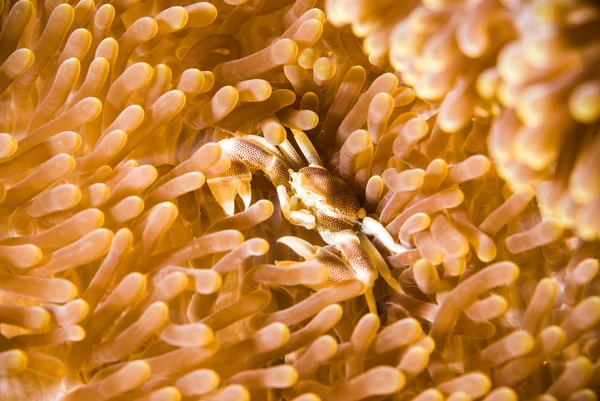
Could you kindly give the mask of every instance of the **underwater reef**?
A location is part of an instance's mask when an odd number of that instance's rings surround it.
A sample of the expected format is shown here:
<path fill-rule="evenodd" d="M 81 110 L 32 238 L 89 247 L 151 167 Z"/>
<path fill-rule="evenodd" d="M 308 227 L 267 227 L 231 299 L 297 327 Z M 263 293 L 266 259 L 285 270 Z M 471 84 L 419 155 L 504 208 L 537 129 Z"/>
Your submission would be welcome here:
<path fill-rule="evenodd" d="M 600 387 L 600 2 L 589 0 L 165 0 L 0 0 L 0 401 L 378 401 L 597 401 Z"/>

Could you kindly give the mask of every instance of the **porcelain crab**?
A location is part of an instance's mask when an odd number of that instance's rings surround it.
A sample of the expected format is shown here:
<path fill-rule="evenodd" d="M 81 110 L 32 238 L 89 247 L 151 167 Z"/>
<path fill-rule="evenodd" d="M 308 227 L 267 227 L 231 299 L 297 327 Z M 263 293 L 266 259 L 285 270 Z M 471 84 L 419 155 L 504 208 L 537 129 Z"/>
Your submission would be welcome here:
<path fill-rule="evenodd" d="M 218 141 L 224 153 L 231 161 L 230 168 L 219 175 L 208 179 L 209 188 L 226 213 L 231 216 L 234 212 L 234 197 L 239 194 L 247 208 L 251 200 L 250 180 L 253 172 L 261 171 L 276 188 L 282 214 L 293 224 L 316 230 L 329 246 L 303 253 L 305 258 L 316 258 L 328 268 L 328 278 L 323 287 L 344 280 L 358 280 L 364 283 L 367 303 L 371 311 L 376 311 L 375 301 L 372 292 L 373 285 L 379 274 L 396 292 L 401 291 L 398 282 L 393 278 L 387 265 L 375 246 L 371 243 L 368 236 L 376 236 L 383 245 L 393 253 L 399 253 L 407 250 L 396 243 L 386 229 L 375 219 L 367 216 L 351 187 L 341 178 L 336 176 L 324 167 L 317 152 L 303 131 L 291 130 L 305 161 L 288 140 L 276 147 L 263 137 L 254 135 L 236 136 Z M 280 241 L 290 246 L 290 241 L 282 237 Z"/>

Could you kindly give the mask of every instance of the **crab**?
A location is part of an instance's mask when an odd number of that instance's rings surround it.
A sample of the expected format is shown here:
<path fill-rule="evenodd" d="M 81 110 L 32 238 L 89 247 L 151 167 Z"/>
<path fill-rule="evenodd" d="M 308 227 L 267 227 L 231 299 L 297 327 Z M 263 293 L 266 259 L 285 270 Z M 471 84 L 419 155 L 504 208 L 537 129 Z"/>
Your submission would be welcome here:
<path fill-rule="evenodd" d="M 207 179 L 207 185 L 227 215 L 234 215 L 236 194 L 240 196 L 246 208 L 251 204 L 250 180 L 253 172 L 261 171 L 276 188 L 282 214 L 291 224 L 317 230 L 328 247 L 314 247 L 308 243 L 302 244 L 287 237 L 281 238 L 282 242 L 307 259 L 315 258 L 329 269 L 327 280 L 322 286 L 328 286 L 344 280 L 359 280 L 364 284 L 366 300 L 370 311 L 377 312 L 372 290 L 375 281 L 379 274 L 395 292 L 400 292 L 399 283 L 393 278 L 385 261 L 374 245 L 370 241 L 369 237 L 376 237 L 393 254 L 405 252 L 405 248 L 395 242 L 386 229 L 375 219 L 369 216 L 361 206 L 352 188 L 342 179 L 324 167 L 317 152 L 303 131 L 291 130 L 305 160 L 296 151 L 288 140 L 278 146 L 274 146 L 263 137 L 254 135 L 237 136 L 219 141 L 223 154 L 231 160 L 230 168 L 217 176 Z"/>

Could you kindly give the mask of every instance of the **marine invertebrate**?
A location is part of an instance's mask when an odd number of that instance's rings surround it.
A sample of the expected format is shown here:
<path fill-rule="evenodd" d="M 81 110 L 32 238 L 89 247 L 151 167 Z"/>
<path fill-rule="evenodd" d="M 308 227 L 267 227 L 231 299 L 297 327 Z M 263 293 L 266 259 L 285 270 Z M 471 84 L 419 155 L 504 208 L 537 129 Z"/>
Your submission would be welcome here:
<path fill-rule="evenodd" d="M 367 240 L 365 233 L 372 234 L 390 250 L 395 253 L 406 251 L 402 246 L 396 243 L 382 225 L 372 218 L 366 216 L 366 211 L 361 207 L 355 194 L 346 182 L 330 173 L 322 164 L 318 154 L 308 138 L 302 131 L 292 130 L 306 162 L 291 148 L 285 147 L 280 150 L 261 137 L 250 135 L 240 138 L 223 139 L 219 144 L 232 163 L 230 168 L 215 178 L 209 178 L 208 184 L 219 203 L 230 215 L 234 213 L 234 199 L 239 193 L 247 208 L 251 201 L 249 188 L 253 170 L 261 170 L 277 189 L 278 199 L 282 215 L 293 224 L 309 229 L 316 229 L 327 244 L 334 246 L 343 255 L 343 261 L 332 255 L 329 260 L 320 258 L 328 272 L 327 280 L 321 285 L 329 285 L 346 280 L 358 280 L 364 283 L 370 311 L 377 312 L 371 289 L 379 273 L 395 291 L 399 292 L 399 287 L 385 263 L 376 263 L 374 259 L 382 258 L 375 247 L 366 245 Z M 290 167 L 299 165 L 300 169 L 296 172 Z M 223 182 L 227 182 L 227 187 L 223 188 Z M 369 252 L 377 254 L 372 257 Z"/>
<path fill-rule="evenodd" d="M 596 171 L 591 168 L 596 148 L 567 140 L 573 126 L 594 146 L 597 115 L 596 36 L 598 5 L 581 1 L 379 2 L 339 0 L 220 0 L 212 2 L 111 1 L 39 2 L 20 0 L 0 4 L 0 400 L 356 400 L 373 398 L 397 400 L 596 400 L 600 381 L 598 266 Z M 349 274 L 352 250 L 385 276 L 362 281 Z M 359 221 L 369 236 L 328 228 L 323 219 L 332 214 L 348 227 Z M 337 183 L 341 193 L 320 190 L 315 176 Z M 260 144 L 242 164 L 239 144 Z M 247 170 L 246 163 L 266 171 L 265 176 Z M 507 59 L 521 63 L 508 69 Z M 256 152 L 266 157 L 258 166 Z M 557 64 L 559 49 L 566 57 Z M 348 201 L 352 208 L 335 206 Z"/>

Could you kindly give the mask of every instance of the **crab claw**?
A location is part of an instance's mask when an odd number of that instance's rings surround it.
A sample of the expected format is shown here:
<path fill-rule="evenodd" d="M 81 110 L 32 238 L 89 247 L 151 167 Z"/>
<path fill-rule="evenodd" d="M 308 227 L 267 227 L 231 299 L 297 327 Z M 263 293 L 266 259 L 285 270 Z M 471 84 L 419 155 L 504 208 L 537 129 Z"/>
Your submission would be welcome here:
<path fill-rule="evenodd" d="M 263 171 L 274 185 L 288 185 L 289 178 L 288 167 L 283 160 L 283 156 L 279 153 L 277 149 L 265 141 L 253 136 L 237 137 L 225 139 L 219 142 L 222 152 L 231 162 L 230 168 L 216 176 L 208 178 L 207 183 L 213 195 L 228 216 L 233 215 L 235 210 L 235 196 L 240 195 L 246 209 L 251 203 L 251 189 L 250 182 L 252 178 L 252 171 L 258 170 Z"/>
<path fill-rule="evenodd" d="M 234 155 L 251 170 L 259 170 L 263 172 L 276 187 L 280 185 L 289 186 L 289 167 L 284 161 L 284 157 L 275 147 L 271 145 L 263 138 L 251 135 L 242 138 L 240 137 L 226 139 L 219 142 L 224 152 L 230 155 Z"/>
<path fill-rule="evenodd" d="M 232 216 L 235 211 L 235 198 L 238 194 L 243 201 L 246 210 L 251 202 L 251 189 L 250 182 L 252 178 L 251 172 L 241 160 L 233 155 L 227 155 L 231 161 L 230 168 L 216 176 L 207 179 L 207 183 L 212 194 L 228 216 Z"/>

